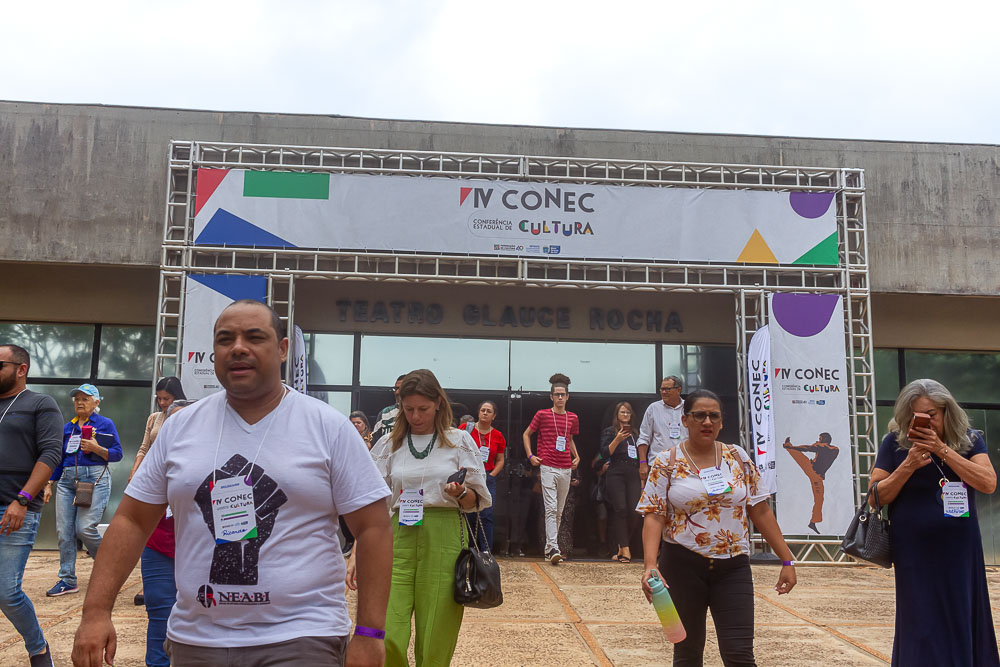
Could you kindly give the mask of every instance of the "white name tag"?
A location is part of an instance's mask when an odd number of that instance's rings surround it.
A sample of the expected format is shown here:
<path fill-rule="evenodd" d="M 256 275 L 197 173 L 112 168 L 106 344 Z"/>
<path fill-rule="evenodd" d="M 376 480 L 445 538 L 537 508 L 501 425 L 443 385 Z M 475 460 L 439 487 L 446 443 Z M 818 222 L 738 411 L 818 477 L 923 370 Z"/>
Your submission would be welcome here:
<path fill-rule="evenodd" d="M 172 518 L 173 514 L 171 507 L 168 505 L 166 509 L 165 516 L 166 519 Z"/>
<path fill-rule="evenodd" d="M 567 447 L 567 436 L 557 436 L 555 443 L 555 447 L 556 451 L 561 452 L 565 452 Z"/>
<path fill-rule="evenodd" d="M 67 454 L 72 454 L 76 452 L 80 449 L 81 438 L 81 434 L 75 434 L 70 436 L 67 442 L 67 446 L 66 451 Z"/>
<path fill-rule="evenodd" d="M 942 491 L 942 499 L 944 507 L 944 515 L 950 517 L 970 517 L 969 513 L 968 492 L 963 482 L 949 482 L 944 484 Z"/>
<path fill-rule="evenodd" d="M 216 542 L 233 542 L 257 537 L 256 517 L 253 496 L 252 482 L 249 477 L 235 477 L 216 481 L 211 494 Z"/>
<path fill-rule="evenodd" d="M 422 521 L 424 510 L 424 500 L 423 489 L 404 489 L 401 493 L 399 500 L 399 525 L 404 526 L 413 526 L 422 525 Z"/>
<path fill-rule="evenodd" d="M 631 458 L 636 459 L 638 458 L 637 447 L 634 443 L 628 445 L 628 456 Z"/>
<path fill-rule="evenodd" d="M 668 428 L 669 438 L 674 439 L 678 439 L 681 437 L 680 424 L 669 424 Z"/>
<path fill-rule="evenodd" d="M 730 487 L 723 470 L 719 467 L 712 467 L 710 468 L 704 468 L 699 471 L 699 475 L 708 494 L 711 495 L 716 495 L 730 491 Z"/>
<path fill-rule="evenodd" d="M 482 462 L 485 463 L 489 460 L 490 450 L 489 446 L 483 445 L 478 449 L 480 450 Z"/>

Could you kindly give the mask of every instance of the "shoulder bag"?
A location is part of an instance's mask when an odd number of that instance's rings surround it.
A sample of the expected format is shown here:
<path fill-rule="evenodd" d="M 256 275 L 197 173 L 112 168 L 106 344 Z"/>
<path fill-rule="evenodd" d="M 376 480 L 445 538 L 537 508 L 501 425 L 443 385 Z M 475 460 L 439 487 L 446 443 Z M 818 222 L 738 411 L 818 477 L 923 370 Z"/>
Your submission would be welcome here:
<path fill-rule="evenodd" d="M 455 563 L 455 575 L 454 598 L 457 603 L 465 606 L 485 609 L 500 606 L 503 600 L 499 565 L 488 550 L 480 550 L 477 539 L 481 530 L 481 519 L 478 512 L 475 530 L 469 523 L 468 514 L 460 512 L 460 540 L 463 547 Z M 465 544 L 465 534 L 464 527 L 469 525 L 469 545 Z"/>
<path fill-rule="evenodd" d="M 878 500 L 877 483 L 871 487 L 846 532 L 841 548 L 843 552 L 853 557 L 888 569 L 892 566 L 890 532 L 890 523 L 888 517 L 883 515 L 883 507 Z M 868 499 L 874 496 L 875 510 L 871 509 Z"/>

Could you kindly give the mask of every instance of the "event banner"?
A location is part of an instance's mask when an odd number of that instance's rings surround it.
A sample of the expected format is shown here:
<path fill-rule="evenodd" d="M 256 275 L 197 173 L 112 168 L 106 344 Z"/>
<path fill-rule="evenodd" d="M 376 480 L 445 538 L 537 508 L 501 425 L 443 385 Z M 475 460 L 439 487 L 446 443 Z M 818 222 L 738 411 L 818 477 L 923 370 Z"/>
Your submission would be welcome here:
<path fill-rule="evenodd" d="M 186 278 L 181 361 L 179 376 L 188 399 L 201 399 L 222 388 L 214 372 L 213 335 L 214 323 L 223 310 L 235 300 L 252 299 L 264 302 L 266 298 L 266 277 L 217 274 L 188 274 Z"/>
<path fill-rule="evenodd" d="M 308 374 L 306 354 L 306 347 L 303 330 L 297 325 L 294 328 L 294 335 L 291 339 L 292 347 L 290 351 L 290 359 L 292 363 L 292 377 L 291 384 L 292 388 L 304 394 L 307 392 L 308 378 Z"/>
<path fill-rule="evenodd" d="M 843 535 L 853 517 L 854 503 L 848 395 L 849 376 L 846 362 L 843 305 L 840 295 L 810 294 L 773 294 L 770 301 L 770 321 L 771 391 L 777 479 L 777 518 L 784 534 Z"/>
<path fill-rule="evenodd" d="M 802 265 L 838 265 L 838 251 L 834 192 L 788 192 L 613 186 L 421 177 L 238 170 L 198 169 L 196 187 L 194 243 L 207 245 L 496 255 Z"/>
<path fill-rule="evenodd" d="M 771 408 L 770 353 L 770 339 L 769 326 L 765 325 L 756 331 L 750 342 L 747 365 L 750 413 L 754 459 L 761 477 L 763 488 L 767 493 L 776 494 L 776 465 L 775 461 L 773 412 Z"/>

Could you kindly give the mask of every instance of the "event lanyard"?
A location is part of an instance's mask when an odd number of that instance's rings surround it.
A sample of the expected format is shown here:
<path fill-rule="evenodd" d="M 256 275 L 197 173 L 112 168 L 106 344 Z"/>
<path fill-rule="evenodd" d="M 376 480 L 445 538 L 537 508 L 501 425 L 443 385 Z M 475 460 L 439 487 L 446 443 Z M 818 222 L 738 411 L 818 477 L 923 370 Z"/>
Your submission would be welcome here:
<path fill-rule="evenodd" d="M 555 416 L 554 410 L 550 410 L 553 417 L 553 421 L 555 433 L 557 438 L 561 436 L 558 430 L 558 425 Z M 566 420 L 564 426 L 565 434 L 568 435 L 569 427 L 569 420 L 568 413 L 564 413 L 566 417 Z"/>
<path fill-rule="evenodd" d="M 480 446 L 483 446 L 483 438 L 486 437 L 485 445 L 488 449 L 491 447 L 492 435 L 492 431 L 495 430 L 491 427 L 487 434 L 481 433 L 477 427 L 476 430 L 479 435 Z"/>
<path fill-rule="evenodd" d="M 701 469 L 694 462 L 692 458 L 684 446 L 687 441 L 685 443 L 681 443 L 681 448 L 685 457 L 691 466 L 694 467 L 696 474 L 700 475 Z M 721 468 L 721 451 L 717 443 L 714 443 L 716 451 L 716 468 Z"/>
<path fill-rule="evenodd" d="M 0 424 L 3 420 L 5 418 L 7 413 L 11 407 L 17 399 L 26 389 L 26 388 L 17 393 L 4 411 L 2 416 L 0 416 Z"/>
<path fill-rule="evenodd" d="M 278 405 L 273 411 L 269 420 L 263 436 L 259 444 L 248 472 L 244 480 L 252 488 L 257 483 L 253 481 L 251 475 L 262 446 L 267 437 L 285 397 L 288 393 L 287 389 L 283 387 L 283 395 Z M 220 421 L 220 429 L 218 441 L 213 462 L 212 483 L 213 489 L 217 481 L 216 476 L 218 455 L 223 435 L 228 400 L 224 398 L 222 409 L 222 413 Z"/>
<path fill-rule="evenodd" d="M 938 469 L 942 476 L 939 483 L 942 488 L 950 481 L 943 470 L 934 458 L 933 454 L 930 459 Z"/>

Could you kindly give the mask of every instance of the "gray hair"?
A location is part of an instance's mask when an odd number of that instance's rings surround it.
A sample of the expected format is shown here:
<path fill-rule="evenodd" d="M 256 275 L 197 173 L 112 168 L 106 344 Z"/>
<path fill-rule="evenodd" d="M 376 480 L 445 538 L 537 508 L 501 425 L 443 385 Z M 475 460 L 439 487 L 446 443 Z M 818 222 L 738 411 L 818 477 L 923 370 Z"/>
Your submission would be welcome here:
<path fill-rule="evenodd" d="M 913 416 L 912 404 L 915 399 L 925 397 L 931 400 L 938 408 L 943 410 L 943 440 L 952 449 L 963 455 L 972 449 L 972 443 L 969 436 L 971 428 L 967 413 L 960 406 L 949 390 L 941 383 L 932 379 L 917 379 L 906 385 L 901 391 L 895 403 L 894 414 L 888 425 L 889 431 L 896 434 L 900 448 L 908 449 L 913 445 L 906 436 Z"/>
<path fill-rule="evenodd" d="M 669 380 L 672 381 L 677 388 L 683 389 L 683 384 L 682 379 L 675 375 L 668 375 L 661 380 L 661 384 L 664 382 Z"/>

